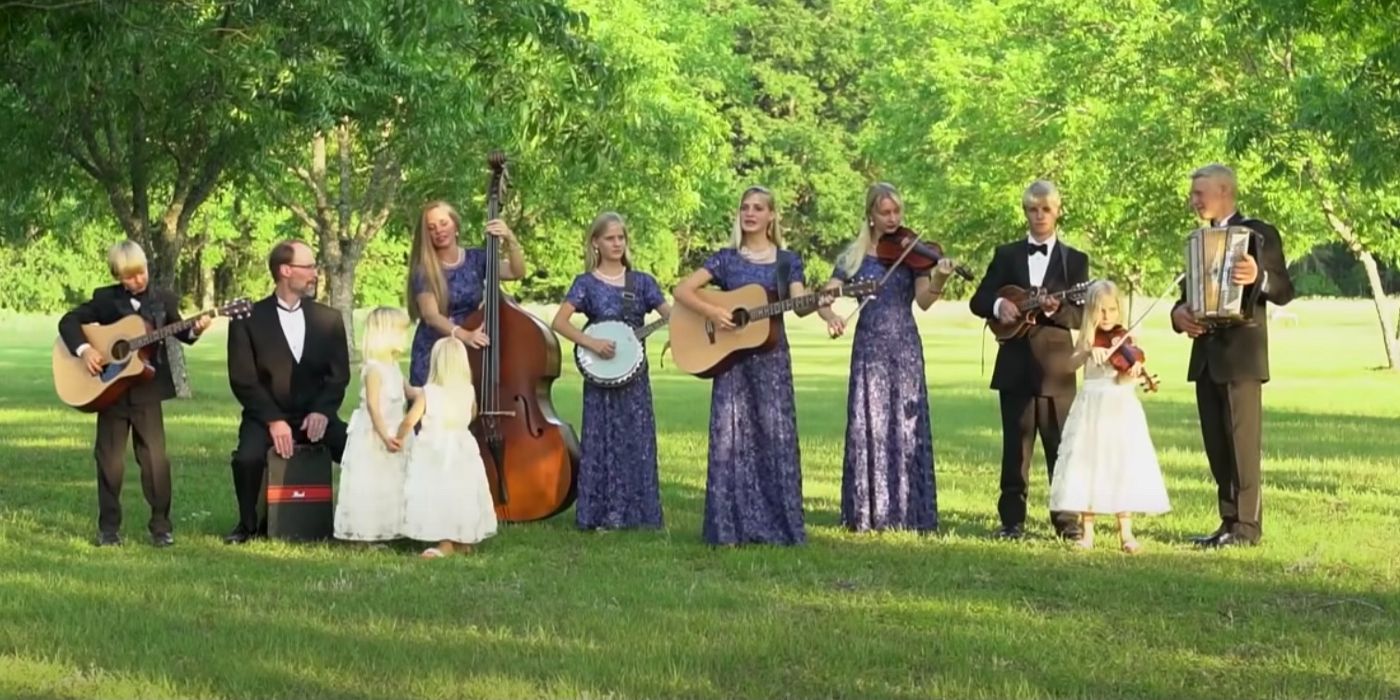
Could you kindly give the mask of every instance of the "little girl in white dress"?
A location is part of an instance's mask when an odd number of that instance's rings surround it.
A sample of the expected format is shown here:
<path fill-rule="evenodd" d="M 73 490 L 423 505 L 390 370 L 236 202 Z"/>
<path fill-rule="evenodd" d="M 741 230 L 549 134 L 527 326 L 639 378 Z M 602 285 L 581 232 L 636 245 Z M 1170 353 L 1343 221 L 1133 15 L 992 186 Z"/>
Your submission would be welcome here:
<path fill-rule="evenodd" d="M 428 380 L 403 422 L 408 430 L 421 419 L 422 426 L 411 452 L 404 492 L 403 536 L 417 540 L 438 543 L 421 553 L 424 558 L 442 557 L 457 551 L 470 552 L 473 545 L 495 534 L 497 527 L 494 503 L 476 439 L 468 428 L 475 414 L 472 375 L 465 346 L 457 339 L 449 337 L 438 340 L 432 347 Z"/>
<path fill-rule="evenodd" d="M 1091 286 L 1084 318 L 1072 359 L 1076 367 L 1084 366 L 1084 383 L 1073 402 L 1063 431 L 1050 492 L 1050 510 L 1082 514 L 1083 534 L 1077 545 L 1083 548 L 1093 548 L 1095 513 L 1116 514 L 1122 551 L 1133 555 L 1141 549 L 1131 530 L 1131 513 L 1160 514 L 1171 509 L 1141 402 L 1135 396 L 1142 363 L 1135 363 L 1127 373 L 1121 373 L 1110 363 L 1111 348 L 1093 347 L 1097 331 L 1111 332 L 1120 327 L 1118 292 L 1113 282 L 1102 281 Z"/>
<path fill-rule="evenodd" d="M 409 318 L 401 309 L 381 307 L 369 313 L 363 338 L 360 401 L 349 421 L 334 519 L 334 534 L 337 539 L 362 542 L 393 540 L 401 536 L 403 492 L 407 461 L 406 444 L 412 433 L 402 429 L 406 395 L 414 392 L 406 386 L 399 362 L 406 344 Z"/>

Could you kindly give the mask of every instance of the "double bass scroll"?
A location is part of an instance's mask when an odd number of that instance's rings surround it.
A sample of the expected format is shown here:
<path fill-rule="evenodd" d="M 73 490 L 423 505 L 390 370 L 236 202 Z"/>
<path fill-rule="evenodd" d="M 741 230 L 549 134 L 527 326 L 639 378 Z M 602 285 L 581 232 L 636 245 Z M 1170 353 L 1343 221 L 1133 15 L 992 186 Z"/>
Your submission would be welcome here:
<path fill-rule="evenodd" d="M 573 429 L 555 413 L 551 399 L 551 384 L 560 376 L 561 354 L 558 339 L 546 323 L 522 308 L 500 289 L 500 245 L 496 236 L 486 236 L 486 279 L 482 305 L 461 324 L 466 328 L 483 328 L 490 341 L 485 348 L 467 348 L 480 411 L 470 426 L 481 450 L 499 521 L 524 522 L 549 518 L 568 508 L 575 501 L 579 446 Z M 491 169 L 487 200 L 487 220 L 498 218 L 506 161 L 504 154 L 494 151 L 487 160 Z"/>

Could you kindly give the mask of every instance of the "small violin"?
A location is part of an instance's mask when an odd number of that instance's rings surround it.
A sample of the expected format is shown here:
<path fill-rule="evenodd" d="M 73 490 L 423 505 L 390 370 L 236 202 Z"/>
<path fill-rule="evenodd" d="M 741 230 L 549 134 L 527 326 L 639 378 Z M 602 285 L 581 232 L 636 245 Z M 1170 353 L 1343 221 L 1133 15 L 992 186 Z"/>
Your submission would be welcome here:
<path fill-rule="evenodd" d="M 1133 366 L 1145 362 L 1145 353 L 1126 338 L 1127 330 L 1120 325 L 1110 330 L 1096 329 L 1095 334 L 1094 347 L 1110 348 L 1122 338 L 1122 341 L 1109 357 L 1109 363 L 1117 371 L 1120 376 L 1127 375 Z M 1140 376 L 1145 392 L 1155 392 L 1159 389 L 1156 377 L 1144 371 Z"/>
<path fill-rule="evenodd" d="M 923 243 L 918 240 L 918 234 L 906 227 L 901 226 L 893 232 L 882 236 L 877 243 L 875 253 L 881 262 L 887 265 L 893 265 L 903 256 L 902 263 L 913 271 L 922 273 L 930 270 L 937 265 L 944 256 L 942 248 L 936 243 Z M 959 264 L 954 267 L 954 272 L 967 281 L 974 281 L 974 275 L 964 266 Z M 905 251 L 912 245 L 912 249 L 905 256 Z"/>

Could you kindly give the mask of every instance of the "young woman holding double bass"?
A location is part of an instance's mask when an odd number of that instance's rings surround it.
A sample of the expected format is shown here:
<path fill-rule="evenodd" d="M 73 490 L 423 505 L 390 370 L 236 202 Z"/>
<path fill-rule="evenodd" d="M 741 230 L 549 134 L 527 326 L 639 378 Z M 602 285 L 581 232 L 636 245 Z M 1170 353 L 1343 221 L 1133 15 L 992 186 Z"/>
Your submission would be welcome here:
<path fill-rule="evenodd" d="M 894 186 L 879 182 L 868 188 L 864 218 L 859 235 L 840 257 L 828 287 L 832 289 L 857 278 L 883 280 L 877 293 L 862 301 L 852 352 L 848 396 L 848 414 L 842 484 L 841 517 L 845 527 L 857 531 L 896 529 L 935 531 L 938 525 L 931 430 L 922 344 L 912 311 L 913 302 L 925 311 L 940 298 L 944 285 L 954 271 L 969 279 L 972 275 L 943 256 L 936 243 L 920 243 L 916 234 L 902 225 L 903 204 Z M 845 331 L 844 320 L 828 307 L 820 311 L 833 338 Z"/>

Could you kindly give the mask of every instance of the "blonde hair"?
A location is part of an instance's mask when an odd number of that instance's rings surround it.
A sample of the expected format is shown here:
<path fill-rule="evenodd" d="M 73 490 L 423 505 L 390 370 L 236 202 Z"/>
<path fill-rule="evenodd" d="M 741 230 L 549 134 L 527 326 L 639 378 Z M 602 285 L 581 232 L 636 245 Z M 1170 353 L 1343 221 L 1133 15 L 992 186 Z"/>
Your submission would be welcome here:
<path fill-rule="evenodd" d="M 1191 180 L 1206 179 L 1222 183 L 1230 194 L 1236 194 L 1238 185 L 1236 174 L 1231 168 L 1219 163 L 1213 163 L 1196 169 L 1191 175 Z"/>
<path fill-rule="evenodd" d="M 147 258 L 141 246 L 134 241 L 128 239 L 119 242 L 111 246 L 108 251 L 107 260 L 111 274 L 114 278 L 119 280 L 148 270 Z"/>
<path fill-rule="evenodd" d="M 444 337 L 435 342 L 431 350 L 428 383 L 447 388 L 470 392 L 473 387 L 473 376 L 466 348 L 463 343 L 452 337 Z"/>
<path fill-rule="evenodd" d="M 768 239 L 779 249 L 783 249 L 783 240 L 778 209 L 775 204 L 775 198 L 772 192 L 763 186 L 752 186 L 743 191 L 739 201 L 740 209 L 736 209 L 732 232 L 730 247 L 737 249 L 741 247 L 743 241 L 742 218 L 741 210 L 743 202 L 756 193 L 765 197 L 767 206 L 774 214 L 766 232 Z"/>
<path fill-rule="evenodd" d="M 1102 307 L 1110 300 L 1119 301 L 1119 289 L 1112 281 L 1100 280 L 1090 285 L 1087 292 L 1087 298 L 1080 328 L 1079 336 L 1076 340 L 1076 351 L 1087 352 L 1093 345 L 1099 320 L 1099 313 Z M 1121 305 L 1119 303 L 1121 324 Z"/>
<path fill-rule="evenodd" d="M 436 299 L 439 313 L 446 316 L 449 306 L 446 280 L 442 270 L 442 265 L 432 245 L 427 228 L 426 217 L 429 212 L 439 208 L 446 209 L 459 235 L 461 231 L 461 218 L 456 209 L 449 203 L 443 200 L 436 200 L 426 203 L 421 210 L 416 234 L 411 246 L 406 296 L 409 317 L 413 322 L 422 317 L 413 291 L 415 274 L 422 275 L 425 291 L 432 293 Z"/>
<path fill-rule="evenodd" d="M 584 254 L 585 272 L 591 272 L 596 269 L 600 260 L 600 255 L 594 242 L 597 238 L 605 233 L 610 225 L 615 223 L 622 228 L 625 240 L 628 236 L 625 219 L 618 213 L 608 211 L 599 214 L 592 223 L 584 239 Z M 632 266 L 628 253 L 624 248 L 622 263 L 629 270 Z"/>
<path fill-rule="evenodd" d="M 1036 180 L 1024 190 L 1022 201 L 1023 208 L 1037 201 L 1042 201 L 1053 206 L 1058 211 L 1062 206 L 1062 200 L 1059 190 L 1053 182 L 1046 180 Z"/>
<path fill-rule="evenodd" d="M 372 310 L 366 318 L 362 344 L 363 359 L 390 362 L 395 362 L 402 356 L 406 342 L 408 329 L 411 323 L 409 316 L 402 309 L 382 306 Z"/>
<path fill-rule="evenodd" d="M 875 242 L 872 227 L 872 218 L 876 209 L 882 201 L 889 200 L 895 202 L 902 212 L 904 208 L 903 202 L 896 188 L 891 184 L 884 182 L 873 183 L 867 190 L 864 215 L 859 232 L 856 238 L 841 255 L 836 266 L 848 275 L 854 275 Z"/>

